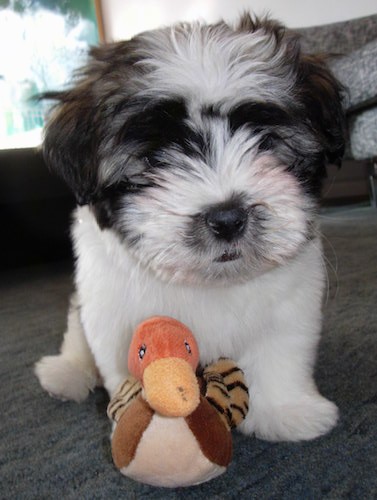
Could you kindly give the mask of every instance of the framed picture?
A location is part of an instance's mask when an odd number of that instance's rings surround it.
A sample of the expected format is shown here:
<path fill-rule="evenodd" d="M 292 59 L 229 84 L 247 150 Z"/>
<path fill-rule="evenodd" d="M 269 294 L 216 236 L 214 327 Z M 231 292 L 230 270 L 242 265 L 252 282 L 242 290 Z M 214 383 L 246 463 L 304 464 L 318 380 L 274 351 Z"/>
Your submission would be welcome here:
<path fill-rule="evenodd" d="M 32 98 L 48 90 L 58 90 L 67 86 L 75 69 L 84 63 L 90 46 L 99 44 L 103 37 L 103 28 L 100 1 L 88 0 L 65 0 L 61 1 L 47 0 L 0 0 L 0 41 L 2 49 L 0 53 L 0 149 L 31 147 L 40 145 L 47 103 Z"/>

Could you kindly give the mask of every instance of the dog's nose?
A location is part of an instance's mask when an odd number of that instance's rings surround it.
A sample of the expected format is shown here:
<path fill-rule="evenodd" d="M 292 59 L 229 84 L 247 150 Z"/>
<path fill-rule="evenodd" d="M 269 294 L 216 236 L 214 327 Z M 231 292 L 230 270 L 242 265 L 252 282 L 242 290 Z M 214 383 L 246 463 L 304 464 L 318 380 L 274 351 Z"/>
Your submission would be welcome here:
<path fill-rule="evenodd" d="M 221 206 L 212 208 L 207 212 L 206 219 L 206 224 L 217 238 L 226 240 L 228 242 L 241 236 L 244 232 L 248 216 L 246 210 L 237 206 Z"/>

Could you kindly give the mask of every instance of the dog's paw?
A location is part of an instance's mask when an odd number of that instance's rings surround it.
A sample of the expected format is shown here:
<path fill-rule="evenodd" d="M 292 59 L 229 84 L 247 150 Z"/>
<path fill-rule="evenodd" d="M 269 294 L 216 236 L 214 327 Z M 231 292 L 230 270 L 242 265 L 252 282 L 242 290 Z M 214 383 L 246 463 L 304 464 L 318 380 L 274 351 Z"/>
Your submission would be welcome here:
<path fill-rule="evenodd" d="M 86 373 L 80 369 L 61 355 L 55 356 L 47 356 L 42 358 L 35 366 L 35 373 L 43 389 L 47 391 L 51 396 L 63 400 L 72 400 L 78 402 L 83 401 L 94 388 L 96 385 L 96 378 L 92 374 Z"/>
<path fill-rule="evenodd" d="M 250 412 L 247 418 L 240 427 L 241 431 L 247 434 L 255 433 L 258 438 L 274 441 L 290 441 L 311 440 L 327 433 L 336 425 L 338 418 L 338 409 L 336 405 L 318 394 L 319 395 L 305 396 L 293 403 L 279 405 L 261 409 L 255 408 Z"/>

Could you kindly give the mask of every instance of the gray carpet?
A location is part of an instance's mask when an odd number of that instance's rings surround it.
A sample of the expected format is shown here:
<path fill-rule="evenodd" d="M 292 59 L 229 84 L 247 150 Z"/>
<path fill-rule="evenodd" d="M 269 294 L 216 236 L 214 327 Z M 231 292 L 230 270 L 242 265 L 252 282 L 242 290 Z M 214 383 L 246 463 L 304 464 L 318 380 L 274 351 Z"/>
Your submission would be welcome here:
<path fill-rule="evenodd" d="M 52 399 L 40 389 L 32 371 L 33 364 L 42 354 L 57 352 L 65 324 L 66 309 L 71 288 L 71 265 L 63 263 L 5 272 L 0 275 L 0 368 L 1 378 L 0 479 L 0 498 L 24 499 L 31 498 L 105 499 L 128 498 L 220 498 L 297 499 L 340 498 L 363 499 L 377 498 L 377 212 L 365 207 L 328 211 L 322 216 L 329 275 L 329 285 L 325 308 L 324 336 L 320 348 L 316 376 L 317 382 L 324 395 L 337 402 L 341 411 L 341 421 L 332 433 L 315 441 L 304 443 L 270 443 L 234 433 L 234 459 L 224 475 L 206 484 L 186 489 L 166 490 L 140 485 L 121 476 L 112 465 L 108 438 L 110 426 L 105 415 L 107 399 L 103 390 L 97 390 L 84 404 L 64 403 Z"/>

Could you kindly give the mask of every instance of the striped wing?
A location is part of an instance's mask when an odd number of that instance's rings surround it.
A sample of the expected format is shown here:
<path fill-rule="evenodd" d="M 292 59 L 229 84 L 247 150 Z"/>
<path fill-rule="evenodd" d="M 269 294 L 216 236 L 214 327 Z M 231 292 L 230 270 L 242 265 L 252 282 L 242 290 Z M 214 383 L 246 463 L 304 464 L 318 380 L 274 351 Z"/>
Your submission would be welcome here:
<path fill-rule="evenodd" d="M 124 412 L 139 394 L 141 393 L 142 389 L 141 383 L 133 377 L 129 375 L 125 380 L 119 387 L 110 402 L 107 409 L 107 413 L 108 417 L 116 422 L 118 422 L 121 416 Z"/>
<path fill-rule="evenodd" d="M 217 362 L 209 365 L 204 369 L 203 376 L 206 386 L 205 396 L 208 401 L 218 412 L 228 428 L 233 428 L 240 424 L 247 414 L 249 407 L 249 395 L 243 372 L 231 359 L 225 358 L 220 358 Z"/>

